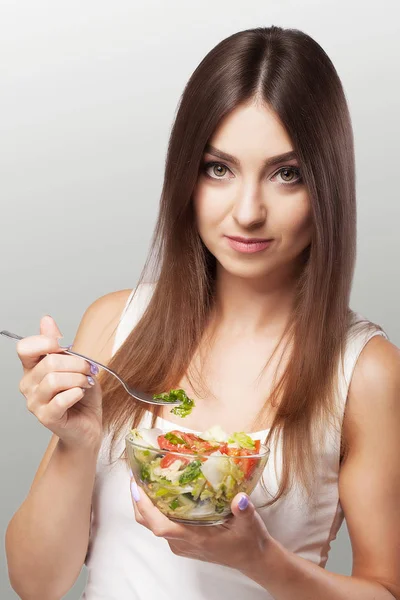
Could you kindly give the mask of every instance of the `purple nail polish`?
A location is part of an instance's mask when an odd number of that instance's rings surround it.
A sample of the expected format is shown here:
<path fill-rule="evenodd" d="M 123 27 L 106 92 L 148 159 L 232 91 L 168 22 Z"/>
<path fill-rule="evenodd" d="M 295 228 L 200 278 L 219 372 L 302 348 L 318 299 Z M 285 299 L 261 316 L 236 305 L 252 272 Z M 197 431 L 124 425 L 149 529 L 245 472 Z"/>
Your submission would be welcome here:
<path fill-rule="evenodd" d="M 243 495 L 239 501 L 238 504 L 239 509 L 241 510 L 245 510 L 247 507 L 249 503 L 249 500 L 247 496 Z"/>
<path fill-rule="evenodd" d="M 91 373 L 95 375 L 97 375 L 99 371 L 99 370 L 98 366 L 92 363 L 89 364 L 91 364 L 90 369 Z"/>
<path fill-rule="evenodd" d="M 134 500 L 137 502 L 140 500 L 140 493 L 136 483 L 133 479 L 131 482 L 131 492 Z"/>
<path fill-rule="evenodd" d="M 129 470 L 130 478 L 134 477 L 133 476 L 133 473 L 131 469 Z"/>
<path fill-rule="evenodd" d="M 72 348 L 72 344 L 68 346 L 63 346 L 61 342 L 61 339 L 63 338 L 57 338 L 57 341 L 60 348 L 65 349 L 70 349 Z"/>

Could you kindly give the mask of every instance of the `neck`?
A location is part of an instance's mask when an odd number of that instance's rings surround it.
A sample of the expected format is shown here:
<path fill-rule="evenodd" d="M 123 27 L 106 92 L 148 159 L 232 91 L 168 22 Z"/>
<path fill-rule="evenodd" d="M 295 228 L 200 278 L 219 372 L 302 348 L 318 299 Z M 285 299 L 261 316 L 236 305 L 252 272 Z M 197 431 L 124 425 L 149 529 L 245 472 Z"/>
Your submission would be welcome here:
<path fill-rule="evenodd" d="M 288 323 L 294 307 L 297 278 L 295 270 L 280 273 L 260 280 L 242 278 L 231 274 L 218 265 L 215 290 L 216 296 L 214 319 L 215 326 L 235 337 L 266 335 L 280 337 Z"/>

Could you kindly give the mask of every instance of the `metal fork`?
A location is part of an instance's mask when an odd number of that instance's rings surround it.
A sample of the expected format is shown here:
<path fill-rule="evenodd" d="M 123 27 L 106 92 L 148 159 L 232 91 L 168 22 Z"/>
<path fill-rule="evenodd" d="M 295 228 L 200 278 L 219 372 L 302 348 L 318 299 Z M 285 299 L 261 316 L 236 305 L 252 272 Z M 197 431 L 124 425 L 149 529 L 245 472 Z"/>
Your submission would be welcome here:
<path fill-rule="evenodd" d="M 65 353 L 82 358 L 95 364 L 99 367 L 106 370 L 116 378 L 123 386 L 128 394 L 137 400 L 141 401 L 148 404 L 161 405 L 172 405 L 170 406 L 181 404 L 181 400 L 178 400 L 171 402 L 159 399 L 155 399 L 150 395 L 134 388 L 129 387 L 126 383 L 115 371 L 93 359 L 86 356 L 70 350 L 63 349 L 62 353 Z M 19 340 L 24 339 L 23 337 L 6 330 L 0 331 L 0 335 Z"/>

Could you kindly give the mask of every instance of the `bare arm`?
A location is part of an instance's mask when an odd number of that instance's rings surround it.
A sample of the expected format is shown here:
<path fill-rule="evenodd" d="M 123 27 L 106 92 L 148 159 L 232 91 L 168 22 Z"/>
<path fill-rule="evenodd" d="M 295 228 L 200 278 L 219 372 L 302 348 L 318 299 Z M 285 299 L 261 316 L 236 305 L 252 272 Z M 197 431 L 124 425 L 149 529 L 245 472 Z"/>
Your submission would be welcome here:
<path fill-rule="evenodd" d="M 6 534 L 6 548 L 10 583 L 22 600 L 54 600 L 63 596 L 72 586 L 78 577 L 86 556 L 89 538 L 92 493 L 94 484 L 96 462 L 101 440 L 93 441 L 78 447 L 66 446 L 54 433 L 39 467 L 27 497 L 10 522 Z M 114 332 L 130 290 L 123 290 L 100 297 L 87 309 L 78 328 L 72 349 L 106 364 L 109 360 L 114 339 Z"/>
<path fill-rule="evenodd" d="M 339 492 L 351 540 L 353 555 L 353 567 L 351 577 L 332 573 L 288 551 L 276 541 L 272 543 L 270 551 L 256 574 L 248 574 L 268 590 L 277 600 L 307 600 L 311 599 L 338 600 L 400 600 L 400 458 L 400 350 L 388 341 L 378 336 L 369 341 L 357 362 L 350 387 L 347 408 L 344 423 L 344 433 L 349 443 L 349 451 L 340 471 Z"/>

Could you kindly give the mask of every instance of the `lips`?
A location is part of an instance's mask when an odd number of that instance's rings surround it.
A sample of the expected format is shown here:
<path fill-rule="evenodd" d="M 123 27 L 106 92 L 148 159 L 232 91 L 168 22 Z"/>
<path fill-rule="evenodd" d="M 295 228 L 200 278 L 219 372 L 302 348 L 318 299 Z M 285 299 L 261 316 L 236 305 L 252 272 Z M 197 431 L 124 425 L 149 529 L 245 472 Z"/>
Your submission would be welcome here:
<path fill-rule="evenodd" d="M 248 254 L 252 254 L 260 252 L 266 250 L 273 243 L 273 239 L 259 238 L 245 238 L 234 236 L 236 237 L 225 236 L 228 244 L 232 249 L 240 253 Z"/>
<path fill-rule="evenodd" d="M 246 243 L 250 244 L 252 243 L 263 242 L 272 241 L 272 238 L 246 238 L 238 236 L 225 236 L 232 240 L 237 241 L 242 243 Z"/>

